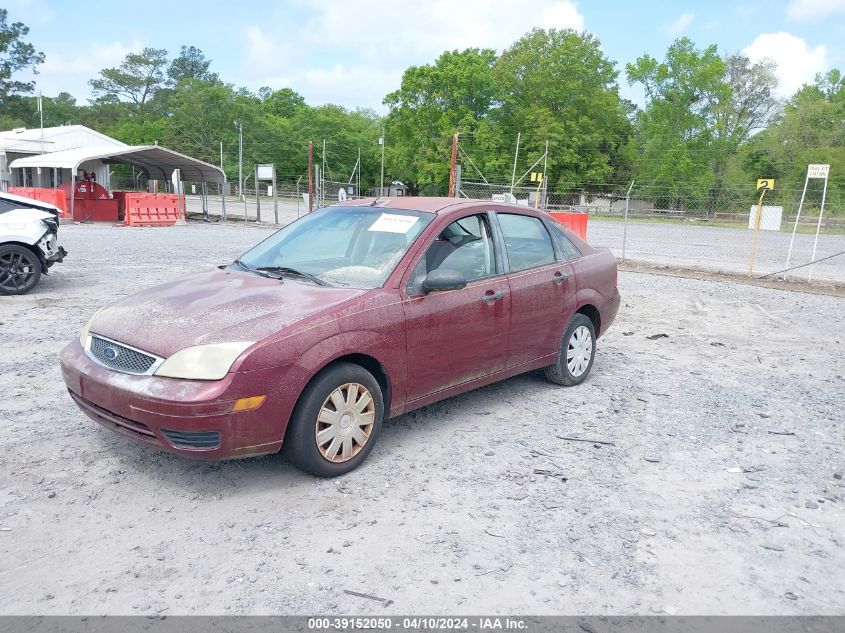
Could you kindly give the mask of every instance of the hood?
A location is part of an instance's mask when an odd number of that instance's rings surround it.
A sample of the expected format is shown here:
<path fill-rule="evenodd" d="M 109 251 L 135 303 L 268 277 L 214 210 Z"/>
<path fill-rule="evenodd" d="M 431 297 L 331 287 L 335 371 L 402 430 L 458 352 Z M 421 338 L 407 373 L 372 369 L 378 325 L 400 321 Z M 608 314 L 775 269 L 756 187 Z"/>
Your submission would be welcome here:
<path fill-rule="evenodd" d="M 47 231 L 49 227 L 42 220 L 55 223 L 55 215 L 48 212 L 32 209 L 15 209 L 0 214 L 0 242 L 7 241 L 17 241 L 32 245 L 36 244 Z"/>
<path fill-rule="evenodd" d="M 125 298 L 105 308 L 94 317 L 90 331 L 166 358 L 180 349 L 203 344 L 240 341 L 258 341 L 301 320 L 363 294 L 367 290 L 316 286 L 306 282 L 270 279 L 255 274 L 236 271 L 216 270 L 150 288 Z"/>

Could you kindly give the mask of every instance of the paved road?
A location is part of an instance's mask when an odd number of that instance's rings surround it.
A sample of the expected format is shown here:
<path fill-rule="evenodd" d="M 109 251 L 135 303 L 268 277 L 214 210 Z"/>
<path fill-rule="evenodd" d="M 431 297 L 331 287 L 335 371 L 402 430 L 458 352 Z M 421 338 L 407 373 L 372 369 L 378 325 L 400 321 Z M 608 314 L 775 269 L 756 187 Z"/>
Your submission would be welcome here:
<path fill-rule="evenodd" d="M 698 268 L 719 272 L 743 273 L 747 272 L 753 232 L 747 230 L 683 224 L 655 223 L 628 223 L 625 255 L 628 260 L 661 265 Z M 789 232 L 760 231 L 754 270 L 756 275 L 777 272 L 785 268 L 791 237 Z M 588 225 L 588 240 L 592 245 L 610 248 L 618 257 L 622 258 L 624 223 L 617 221 L 606 221 L 591 219 Z M 816 264 L 812 270 L 814 280 L 845 282 L 845 254 Z M 813 243 L 815 238 L 814 234 L 796 234 L 790 265 L 794 266 L 812 261 Z M 819 236 L 816 259 L 845 252 L 845 235 L 823 235 Z M 226 209 L 228 218 L 255 220 L 257 216 L 254 198 L 245 203 L 227 198 Z M 287 199 L 279 201 L 279 223 L 283 225 L 292 221 L 305 212 L 305 202 Z M 274 223 L 273 199 L 261 199 L 261 220 L 265 223 Z M 223 205 L 219 198 L 209 198 L 209 214 L 220 217 Z M 201 213 L 200 199 L 188 197 L 188 214 Z M 806 267 L 790 272 L 789 278 L 807 280 L 811 268 Z"/>
<path fill-rule="evenodd" d="M 654 264 L 701 268 L 721 272 L 747 272 L 753 231 L 741 229 L 658 223 L 629 223 L 625 251 L 626 259 Z M 760 231 L 754 270 L 757 275 L 780 271 L 785 268 L 792 233 L 784 232 Z M 594 245 L 610 248 L 618 257 L 622 256 L 624 226 L 623 222 L 590 220 L 588 227 L 588 241 Z M 845 282 L 845 254 L 819 263 L 813 265 L 813 279 Z M 812 261 L 814 234 L 796 234 L 790 265 L 794 266 Z M 816 259 L 845 252 L 845 235 L 823 235 L 819 236 Z M 805 267 L 791 272 L 790 276 L 799 279 L 807 279 L 811 268 Z"/>

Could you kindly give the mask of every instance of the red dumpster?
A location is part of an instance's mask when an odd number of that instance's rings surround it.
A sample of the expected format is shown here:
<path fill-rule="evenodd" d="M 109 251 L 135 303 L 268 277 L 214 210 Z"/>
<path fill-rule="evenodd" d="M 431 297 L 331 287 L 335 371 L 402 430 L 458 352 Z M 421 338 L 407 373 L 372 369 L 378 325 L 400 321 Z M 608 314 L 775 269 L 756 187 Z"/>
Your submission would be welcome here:
<path fill-rule="evenodd" d="M 568 228 L 576 234 L 582 239 L 586 240 L 587 233 L 588 213 L 583 213 L 549 212 L 554 219 Z"/>
<path fill-rule="evenodd" d="M 118 205 L 116 200 L 112 199 L 107 190 L 101 185 L 93 181 L 85 180 L 75 182 L 73 206 L 73 221 L 78 222 L 116 222 L 118 215 Z M 67 208 L 70 209 L 70 201 L 72 182 L 66 182 L 60 186 L 66 201 Z"/>

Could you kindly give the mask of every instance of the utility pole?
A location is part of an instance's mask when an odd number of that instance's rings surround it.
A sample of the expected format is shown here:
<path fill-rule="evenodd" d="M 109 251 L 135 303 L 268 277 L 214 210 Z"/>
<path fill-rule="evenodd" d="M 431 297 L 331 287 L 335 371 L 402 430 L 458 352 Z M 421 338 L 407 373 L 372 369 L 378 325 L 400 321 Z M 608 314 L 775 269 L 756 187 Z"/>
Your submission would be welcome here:
<path fill-rule="evenodd" d="M 244 184 L 243 179 L 243 127 L 242 122 L 236 121 L 233 123 L 239 132 L 239 188 L 238 192 L 241 200 L 245 200 L 243 189 Z"/>
<path fill-rule="evenodd" d="M 40 139 L 41 145 L 40 152 L 43 156 L 44 152 L 44 133 L 43 110 L 43 102 L 41 90 L 39 88 L 37 95 L 37 100 L 38 110 L 40 114 Z"/>
<path fill-rule="evenodd" d="M 39 88 L 37 95 L 37 100 L 38 110 L 40 114 L 40 153 L 44 155 L 44 134 L 42 93 Z M 39 166 L 38 173 L 39 187 L 43 187 L 41 168 Z"/>
<path fill-rule="evenodd" d="M 308 150 L 308 212 L 311 213 L 313 206 L 313 141 L 309 141 Z"/>
<path fill-rule="evenodd" d="M 452 143 L 450 167 L 450 179 L 449 184 L 448 197 L 455 197 L 456 175 L 457 154 L 458 138 L 458 133 L 454 133 L 452 137 Z"/>
<path fill-rule="evenodd" d="M 379 143 L 381 146 L 381 174 L 380 183 L 379 196 L 383 195 L 384 191 L 384 170 L 385 148 L 385 129 L 383 124 L 382 126 L 382 134 L 379 138 Z"/>

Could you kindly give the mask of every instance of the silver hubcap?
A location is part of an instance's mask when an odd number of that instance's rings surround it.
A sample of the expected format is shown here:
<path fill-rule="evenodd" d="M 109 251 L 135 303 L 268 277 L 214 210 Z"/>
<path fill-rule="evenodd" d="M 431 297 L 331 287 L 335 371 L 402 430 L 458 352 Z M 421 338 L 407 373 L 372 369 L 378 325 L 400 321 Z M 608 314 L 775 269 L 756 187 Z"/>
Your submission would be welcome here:
<path fill-rule="evenodd" d="M 568 343 L 566 359 L 569 372 L 575 377 L 581 376 L 586 370 L 588 366 L 592 355 L 593 347 L 592 337 L 588 329 L 584 326 L 579 326 L 572 334 Z"/>
<path fill-rule="evenodd" d="M 355 457 L 369 440 L 375 419 L 375 403 L 368 389 L 359 383 L 346 383 L 333 391 L 325 400 L 320 410 L 316 425 L 316 444 L 323 457 L 329 461 L 337 463 L 344 462 Z"/>

